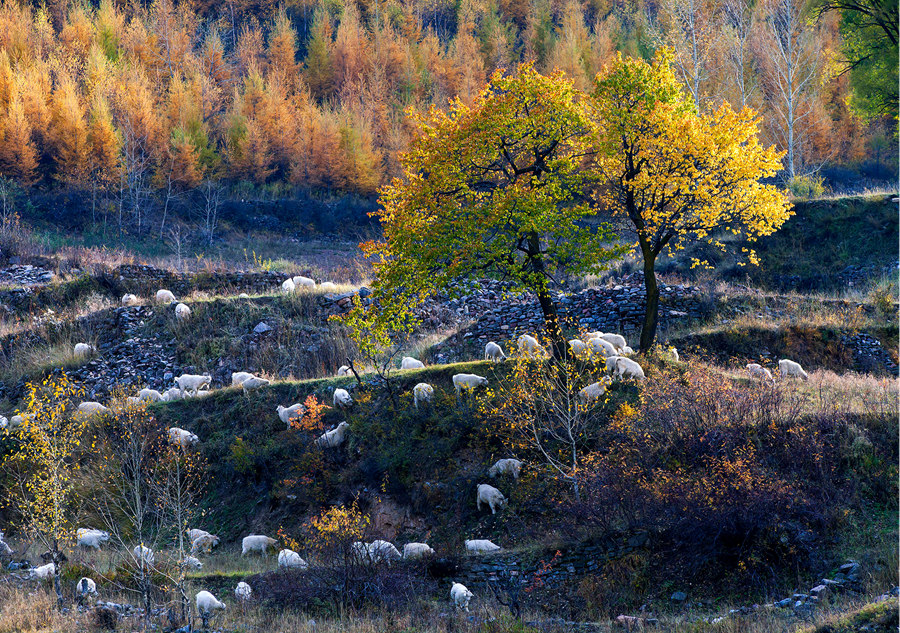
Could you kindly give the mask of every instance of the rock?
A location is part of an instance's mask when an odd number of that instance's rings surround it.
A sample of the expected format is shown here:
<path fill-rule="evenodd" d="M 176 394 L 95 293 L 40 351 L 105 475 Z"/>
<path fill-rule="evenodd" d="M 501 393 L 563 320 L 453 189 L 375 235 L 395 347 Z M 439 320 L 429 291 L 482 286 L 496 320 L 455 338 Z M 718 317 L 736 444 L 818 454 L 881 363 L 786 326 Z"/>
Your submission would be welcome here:
<path fill-rule="evenodd" d="M 786 608 L 792 605 L 792 601 L 789 597 L 785 599 L 781 600 L 774 603 L 774 606 L 778 608 Z"/>
<path fill-rule="evenodd" d="M 687 594 L 682 591 L 677 591 L 672 594 L 670 599 L 675 602 L 684 602 L 687 598 Z"/>
<path fill-rule="evenodd" d="M 274 329 L 265 322 L 261 322 L 255 326 L 253 330 L 254 334 L 263 334 Z"/>
<path fill-rule="evenodd" d="M 819 597 L 827 591 L 827 586 L 824 584 L 820 584 L 810 589 L 810 595 L 817 597 Z"/>

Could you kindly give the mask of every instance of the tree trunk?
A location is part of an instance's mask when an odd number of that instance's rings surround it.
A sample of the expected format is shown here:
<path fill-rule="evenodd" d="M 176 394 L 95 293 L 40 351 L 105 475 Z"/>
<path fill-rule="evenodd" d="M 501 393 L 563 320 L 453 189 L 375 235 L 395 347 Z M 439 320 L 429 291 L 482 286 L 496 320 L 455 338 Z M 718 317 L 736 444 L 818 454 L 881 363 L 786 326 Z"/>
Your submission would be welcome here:
<path fill-rule="evenodd" d="M 640 341 L 640 349 L 644 352 L 648 351 L 654 342 L 658 323 L 659 291 L 655 275 L 655 256 L 649 248 L 642 246 L 644 262 L 644 277 L 646 293 L 646 306 Z"/>
<path fill-rule="evenodd" d="M 546 332 L 550 342 L 554 359 L 562 361 L 566 358 L 568 347 L 560 326 L 557 307 L 545 283 L 535 290 L 537 295 L 544 319 Z M 529 236 L 529 247 L 528 256 L 532 271 L 543 278 L 545 269 L 540 248 L 540 239 L 537 233 L 532 232 Z"/>
<path fill-rule="evenodd" d="M 61 586 L 60 575 L 60 571 L 59 567 L 61 558 L 57 539 L 54 539 L 53 544 L 53 554 L 52 559 L 54 567 L 53 568 L 53 584 L 57 599 L 58 607 L 62 609 L 64 602 Z"/>

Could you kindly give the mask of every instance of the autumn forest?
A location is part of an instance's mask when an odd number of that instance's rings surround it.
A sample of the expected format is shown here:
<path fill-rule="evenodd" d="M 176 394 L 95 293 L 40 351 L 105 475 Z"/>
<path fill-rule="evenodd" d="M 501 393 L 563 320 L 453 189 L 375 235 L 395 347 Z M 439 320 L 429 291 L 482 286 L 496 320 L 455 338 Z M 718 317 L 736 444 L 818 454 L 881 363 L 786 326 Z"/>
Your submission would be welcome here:
<path fill-rule="evenodd" d="M 618 53 L 647 59 L 661 46 L 671 47 L 677 70 L 699 109 L 712 109 L 726 100 L 737 109 L 748 106 L 760 113 L 762 140 L 785 152 L 783 178 L 785 183 L 820 183 L 823 167 L 870 177 L 889 177 L 894 156 L 896 102 L 872 103 L 872 89 L 855 90 L 845 13 L 799 0 L 483 0 L 292 0 L 288 5 L 158 1 L 148 4 L 55 2 L 40 8 L 19 0 L 6 0 L 0 8 L 0 173 L 27 188 L 75 188 L 137 212 L 151 198 L 161 198 L 214 183 L 373 194 L 399 172 L 398 156 L 414 134 L 409 115 L 435 106 L 444 110 L 455 97 L 469 104 L 493 71 L 533 60 L 539 73 L 562 69 L 580 89 L 588 89 L 596 74 Z"/>

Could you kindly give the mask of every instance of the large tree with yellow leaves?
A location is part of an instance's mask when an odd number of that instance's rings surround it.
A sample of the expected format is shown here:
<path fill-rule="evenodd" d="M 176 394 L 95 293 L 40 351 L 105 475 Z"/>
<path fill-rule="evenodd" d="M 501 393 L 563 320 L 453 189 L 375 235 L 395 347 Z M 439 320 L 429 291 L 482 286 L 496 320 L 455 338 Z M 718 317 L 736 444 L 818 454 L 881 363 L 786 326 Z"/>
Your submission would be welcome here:
<path fill-rule="evenodd" d="M 758 138 L 758 115 L 748 108 L 736 113 L 727 103 L 710 112 L 700 112 L 672 71 L 669 53 L 663 48 L 651 63 L 619 56 L 596 79 L 591 101 L 597 136 L 594 165 L 603 183 L 598 190 L 599 202 L 633 234 L 643 257 L 646 294 L 646 309 L 640 343 L 644 351 L 652 345 L 657 330 L 659 293 L 655 272 L 656 258 L 665 250 L 679 250 L 687 240 L 707 240 L 723 249 L 721 234 L 742 235 L 751 241 L 775 231 L 791 216 L 789 201 L 777 187 L 759 181 L 773 176 L 781 169 L 780 154 L 772 147 L 763 147 Z M 754 252 L 747 249 L 746 257 L 755 264 Z"/>

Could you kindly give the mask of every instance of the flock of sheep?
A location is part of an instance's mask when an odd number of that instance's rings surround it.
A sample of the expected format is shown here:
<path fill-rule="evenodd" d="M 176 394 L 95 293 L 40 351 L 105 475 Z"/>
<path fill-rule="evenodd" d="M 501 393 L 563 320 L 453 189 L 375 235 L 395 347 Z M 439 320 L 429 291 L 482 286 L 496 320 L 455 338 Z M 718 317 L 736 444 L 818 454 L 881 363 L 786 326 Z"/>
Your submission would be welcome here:
<path fill-rule="evenodd" d="M 621 380 L 644 380 L 643 368 L 629 356 L 634 353 L 622 335 L 592 331 L 581 338 L 572 339 L 567 343 L 574 353 L 605 358 L 607 376 L 579 390 L 579 399 L 589 406 L 601 398 L 614 377 Z M 183 374 L 174 379 L 175 385 L 164 392 L 142 388 L 137 396 L 126 397 L 126 403 L 132 405 L 147 402 L 164 402 L 209 395 L 210 375 Z M 362 562 L 387 562 L 433 555 L 435 551 L 426 543 L 412 542 L 404 545 L 402 553 L 391 542 L 376 540 L 370 543 L 358 542 L 352 544 L 352 553 Z M 220 538 L 201 529 L 188 530 L 192 553 L 179 563 L 187 568 L 198 569 L 202 567 L 198 554 L 211 552 L 220 542 Z M 484 504 L 494 513 L 508 501 L 498 489 L 488 484 L 477 484 L 476 505 L 479 512 Z M 350 426 L 345 420 L 316 438 L 315 445 L 323 449 L 337 448 L 345 442 Z M 242 539 L 242 556 L 253 553 L 265 554 L 276 547 L 278 541 L 265 535 L 250 534 Z M 487 378 L 475 374 L 459 373 L 451 377 L 457 398 L 488 383 Z M 108 532 L 91 528 L 80 528 L 76 535 L 78 546 L 98 550 L 110 537 Z M 497 461 L 487 472 L 491 478 L 506 474 L 518 480 L 523 464 L 519 459 L 505 458 Z M 212 612 L 226 606 L 207 590 L 196 593 L 196 608 L 205 622 Z M 247 372 L 233 372 L 230 383 L 246 392 L 268 385 L 269 381 Z M 198 435 L 177 427 L 168 429 L 169 441 L 184 451 L 199 443 Z M 309 565 L 298 553 L 288 549 L 281 549 L 276 557 L 279 568 L 307 569 Z M 304 404 L 296 403 L 288 406 L 279 405 L 276 410 L 279 419 L 289 426 L 305 414 Z M 547 355 L 535 337 L 525 334 L 517 338 L 519 355 Z M 454 581 L 450 591 L 451 602 L 457 607 L 466 610 L 473 595 L 464 585 Z M 501 548 L 488 539 L 465 540 L 466 552 L 472 554 L 497 552 Z M 421 381 L 412 388 L 414 406 L 433 401 L 434 386 Z M 315 280 L 297 275 L 283 283 L 282 290 L 288 293 L 316 286 Z M 84 577 L 76 583 L 76 595 L 81 599 L 97 596 L 97 587 L 92 579 Z M 809 378 L 802 367 L 794 361 L 783 359 L 778 362 L 781 375 Z M 336 409 L 347 409 L 355 404 L 347 389 L 336 388 L 331 401 Z M 492 340 L 485 345 L 484 358 L 498 363 L 507 358 L 501 346 Z M 77 408 L 80 414 L 90 415 L 107 413 L 110 409 L 98 402 L 82 402 Z M 133 549 L 134 559 L 142 564 L 154 565 L 154 552 L 142 544 Z M 746 366 L 751 377 L 773 381 L 772 373 L 759 364 L 751 363 Z M 97 351 L 88 343 L 79 343 L 73 347 L 75 358 L 86 359 Z M 54 562 L 31 569 L 34 578 L 49 578 L 55 574 Z M 238 602 L 250 600 L 252 588 L 244 581 L 237 584 L 234 592 Z M 424 363 L 412 357 L 403 357 L 400 369 L 407 370 L 425 368 Z M 176 298 L 169 290 L 161 289 L 154 295 L 159 303 L 174 303 Z M 9 419 L 0 415 L 0 428 L 14 427 L 23 421 L 21 413 Z M 191 312 L 187 304 L 177 303 L 174 316 L 180 320 L 189 319 Z M 138 301 L 135 295 L 127 294 L 122 297 L 122 305 L 133 305 Z M 351 368 L 343 365 L 337 372 L 339 376 L 350 376 Z M 0 552 L 11 551 L 0 535 Z M 319 285 L 324 290 L 337 289 L 330 281 Z M 669 347 L 670 353 L 678 360 L 678 351 Z"/>

